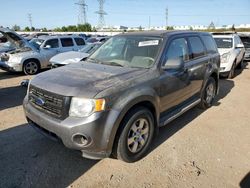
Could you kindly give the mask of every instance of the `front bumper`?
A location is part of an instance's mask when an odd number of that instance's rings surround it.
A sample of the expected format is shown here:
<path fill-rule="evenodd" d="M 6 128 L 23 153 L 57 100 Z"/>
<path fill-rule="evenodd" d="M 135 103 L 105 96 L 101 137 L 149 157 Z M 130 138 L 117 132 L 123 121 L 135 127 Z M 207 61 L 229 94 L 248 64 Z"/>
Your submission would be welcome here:
<path fill-rule="evenodd" d="M 109 147 L 110 135 L 111 134 L 110 125 L 114 124 L 115 118 L 108 118 L 110 112 L 95 113 L 90 116 L 86 118 L 80 118 L 68 117 L 64 120 L 60 120 L 52 117 L 40 111 L 31 105 L 28 101 L 26 96 L 23 103 L 25 114 L 30 125 L 41 131 L 42 133 L 61 140 L 65 146 L 71 149 L 80 150 L 83 157 L 94 159 L 99 159 L 104 158 L 110 156 L 112 150 L 113 149 Z M 74 135 L 84 135 L 88 141 L 86 145 L 79 145 L 74 139 Z"/>
<path fill-rule="evenodd" d="M 8 63 L 8 65 L 6 62 L 2 61 L 0 61 L 0 69 L 11 72 L 21 72 L 22 70 L 22 66 L 18 64 L 15 64 L 13 67 L 12 64 Z"/>

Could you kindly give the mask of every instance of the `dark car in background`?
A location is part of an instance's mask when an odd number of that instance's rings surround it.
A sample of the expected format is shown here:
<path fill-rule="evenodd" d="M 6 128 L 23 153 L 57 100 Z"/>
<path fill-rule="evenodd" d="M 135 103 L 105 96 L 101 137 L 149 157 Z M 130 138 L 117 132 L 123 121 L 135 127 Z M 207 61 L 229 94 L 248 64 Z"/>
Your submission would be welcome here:
<path fill-rule="evenodd" d="M 243 42 L 245 49 L 245 53 L 244 60 L 250 60 L 250 34 L 239 34 L 240 37 L 242 42 Z"/>
<path fill-rule="evenodd" d="M 215 42 L 210 33 L 201 32 L 162 31 L 154 32 L 137 32 L 117 35 L 107 41 L 83 62 L 72 64 L 42 73 L 31 80 L 23 105 L 28 122 L 37 130 L 52 138 L 61 140 L 66 147 L 81 151 L 83 157 L 98 159 L 112 155 L 123 161 L 132 162 L 139 160 L 146 154 L 158 132 L 159 127 L 164 126 L 188 110 L 197 105 L 204 109 L 211 107 L 219 88 L 218 82 L 219 78 L 220 58 Z"/>

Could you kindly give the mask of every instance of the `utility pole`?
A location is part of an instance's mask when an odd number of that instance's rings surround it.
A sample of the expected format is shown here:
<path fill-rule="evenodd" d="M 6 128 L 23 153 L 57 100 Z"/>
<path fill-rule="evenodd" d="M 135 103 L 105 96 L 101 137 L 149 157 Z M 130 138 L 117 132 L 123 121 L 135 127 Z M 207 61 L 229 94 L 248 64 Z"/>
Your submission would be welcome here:
<path fill-rule="evenodd" d="M 108 14 L 104 11 L 104 4 L 105 0 L 97 0 L 99 3 L 99 10 L 95 12 L 95 13 L 99 15 L 98 24 L 98 28 L 101 29 L 104 27 L 105 23 L 104 16 Z"/>
<path fill-rule="evenodd" d="M 76 3 L 75 4 L 79 6 L 78 22 L 78 24 L 86 24 L 87 22 L 87 15 L 86 11 L 87 3 L 86 5 L 85 0 L 80 0 Z"/>
<path fill-rule="evenodd" d="M 166 18 L 166 30 L 168 27 L 168 8 L 167 6 L 165 14 Z"/>
<path fill-rule="evenodd" d="M 148 27 L 150 31 L 151 25 L 151 16 L 149 16 L 149 26 Z"/>
<path fill-rule="evenodd" d="M 32 22 L 32 14 L 30 13 L 28 13 L 28 19 L 30 24 L 30 28 L 32 28 L 33 27 Z"/>

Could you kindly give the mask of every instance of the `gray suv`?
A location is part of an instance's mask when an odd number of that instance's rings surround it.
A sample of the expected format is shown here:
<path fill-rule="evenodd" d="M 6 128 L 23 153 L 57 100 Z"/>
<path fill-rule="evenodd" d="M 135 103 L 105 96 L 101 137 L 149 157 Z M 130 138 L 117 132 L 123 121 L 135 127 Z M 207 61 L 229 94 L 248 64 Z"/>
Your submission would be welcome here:
<path fill-rule="evenodd" d="M 106 42 L 85 61 L 45 72 L 38 75 L 30 82 L 23 104 L 26 116 L 30 125 L 51 138 L 61 140 L 66 147 L 81 151 L 83 157 L 97 159 L 112 156 L 127 162 L 133 162 L 139 160 L 145 155 L 158 131 L 159 127 L 165 125 L 196 105 L 205 109 L 211 106 L 214 98 L 218 91 L 218 81 L 220 62 L 220 56 L 213 38 L 209 33 L 197 32 L 161 31 L 159 32 L 141 32 L 122 34 L 113 37 Z"/>

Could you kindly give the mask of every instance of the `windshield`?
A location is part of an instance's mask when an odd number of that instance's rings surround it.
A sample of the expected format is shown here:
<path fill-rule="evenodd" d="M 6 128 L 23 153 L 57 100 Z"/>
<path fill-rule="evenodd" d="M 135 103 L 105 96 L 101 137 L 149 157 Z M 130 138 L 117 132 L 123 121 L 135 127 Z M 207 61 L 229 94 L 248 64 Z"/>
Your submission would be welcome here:
<path fill-rule="evenodd" d="M 214 38 L 218 48 L 232 48 L 233 42 L 232 43 L 232 38 Z"/>
<path fill-rule="evenodd" d="M 250 48 L 250 37 L 241 37 L 241 39 L 243 43 L 245 48 Z"/>
<path fill-rule="evenodd" d="M 39 39 L 35 38 L 36 39 L 32 39 L 32 40 L 28 42 L 37 49 L 39 49 L 41 45 L 44 41 L 43 39 Z"/>
<path fill-rule="evenodd" d="M 156 37 L 129 36 L 118 36 L 110 39 L 105 43 L 90 56 L 89 59 L 96 63 L 107 64 L 107 65 L 116 66 L 132 67 L 143 68 L 147 68 L 151 67 L 154 63 L 156 58 L 162 42 L 162 38 Z"/>
<path fill-rule="evenodd" d="M 101 43 L 92 44 L 94 43 L 90 44 L 86 44 L 81 50 L 78 51 L 85 53 L 91 54 L 93 52 L 101 46 Z"/>

